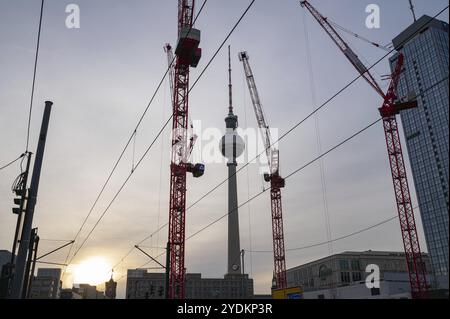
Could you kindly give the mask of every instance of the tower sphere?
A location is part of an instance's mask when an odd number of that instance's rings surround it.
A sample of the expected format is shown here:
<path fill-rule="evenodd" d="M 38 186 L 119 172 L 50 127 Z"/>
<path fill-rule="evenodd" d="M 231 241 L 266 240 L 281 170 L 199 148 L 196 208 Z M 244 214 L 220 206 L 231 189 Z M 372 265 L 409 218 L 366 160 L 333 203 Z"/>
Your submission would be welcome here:
<path fill-rule="evenodd" d="M 220 142 L 220 148 L 223 156 L 231 160 L 238 157 L 242 155 L 245 148 L 245 144 L 243 139 L 234 131 L 232 132 L 227 132 L 222 138 Z"/>

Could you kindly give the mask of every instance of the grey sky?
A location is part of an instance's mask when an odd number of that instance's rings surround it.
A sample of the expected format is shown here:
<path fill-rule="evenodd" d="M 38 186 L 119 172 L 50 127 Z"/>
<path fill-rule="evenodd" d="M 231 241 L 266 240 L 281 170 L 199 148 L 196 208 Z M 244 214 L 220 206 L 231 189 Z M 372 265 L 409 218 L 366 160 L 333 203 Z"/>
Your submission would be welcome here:
<path fill-rule="evenodd" d="M 71 239 L 77 231 L 167 66 L 163 45 L 167 42 L 175 43 L 177 1 L 111 0 L 47 1 L 43 24 L 31 134 L 31 151 L 35 149 L 45 99 L 54 101 L 34 225 L 39 227 L 40 238 Z M 312 110 L 303 21 L 305 17 L 310 41 L 317 99 L 320 104 L 358 75 L 316 22 L 294 1 L 258 0 L 230 39 L 233 55 L 234 105 L 242 127 L 254 127 L 256 123 L 244 80 L 242 66 L 236 57 L 239 50 L 247 50 L 269 123 L 283 133 Z M 396 211 L 382 128 L 378 125 L 325 158 L 325 165 L 332 238 L 349 233 L 395 215 Z M 166 222 L 168 217 L 169 147 L 167 129 L 163 139 L 156 144 L 85 246 L 73 262 L 78 263 L 92 256 L 103 256 L 113 265 L 137 242 Z M 24 152 L 27 119 L 40 0 L 0 0 L 0 165 Z M 322 13 L 338 23 L 379 43 L 387 43 L 413 21 L 406 0 L 323 0 L 312 2 Z M 318 165 L 314 165 L 289 179 L 283 192 L 286 244 L 288 249 L 327 240 Z M 322 148 L 326 150 L 377 118 L 381 101 L 366 83 L 360 80 L 319 113 Z M 202 121 L 202 126 L 224 129 L 227 101 L 227 58 L 223 49 L 189 97 L 192 119 Z M 210 0 L 196 24 L 202 32 L 203 59 L 190 76 L 195 79 L 249 2 L 240 0 Z M 226 270 L 226 224 L 225 219 L 187 242 L 186 264 L 188 272 L 200 272 L 205 276 L 223 276 Z M 264 194 L 240 210 L 241 248 L 259 250 L 272 249 L 269 194 Z M 309 120 L 280 143 L 281 171 L 285 176 L 317 155 L 313 120 Z M 394 221 L 374 230 L 333 244 L 334 253 L 349 250 L 403 250 L 398 222 Z M 156 97 L 137 135 L 136 154 L 140 157 L 171 112 L 168 81 Z M 15 217 L 10 212 L 13 197 L 9 187 L 19 171 L 18 164 L 0 172 L 0 249 L 11 249 Z M 187 215 L 187 236 L 226 212 L 226 187 L 222 187 L 193 208 Z M 272 254 L 247 253 L 245 269 L 252 272 L 256 293 L 268 293 L 272 277 Z M 82 233 L 83 239 L 131 169 L 132 153 L 130 148 Z M 203 178 L 188 181 L 188 204 L 193 202 L 226 177 L 226 165 L 211 164 Z M 262 184 L 256 164 L 239 174 L 239 202 L 244 201 L 261 190 Z M 287 253 L 287 266 L 292 267 L 328 254 L 328 247 L 322 247 Z M 417 15 L 433 15 L 449 4 L 446 0 L 415 0 Z M 375 62 L 384 52 L 345 35 L 349 42 L 369 63 Z M 371 2 L 381 6 L 381 28 L 369 30 L 365 26 L 365 8 Z M 81 10 L 81 29 L 66 29 L 65 5 L 77 3 Z M 116 269 L 117 277 L 147 260 L 136 250 Z M 167 239 L 167 228 L 144 244 L 148 246 L 164 246 Z M 376 67 L 375 76 L 390 73 L 386 59 Z M 57 243 L 41 241 L 41 253 L 55 248 Z M 65 250 L 47 259 L 56 262 L 64 262 Z M 125 279 L 119 282 L 119 296 L 124 297 Z M 422 229 L 418 218 L 422 249 L 426 250 Z M 448 21 L 448 10 L 439 19 Z M 150 253 L 157 255 L 159 250 L 149 248 Z"/>

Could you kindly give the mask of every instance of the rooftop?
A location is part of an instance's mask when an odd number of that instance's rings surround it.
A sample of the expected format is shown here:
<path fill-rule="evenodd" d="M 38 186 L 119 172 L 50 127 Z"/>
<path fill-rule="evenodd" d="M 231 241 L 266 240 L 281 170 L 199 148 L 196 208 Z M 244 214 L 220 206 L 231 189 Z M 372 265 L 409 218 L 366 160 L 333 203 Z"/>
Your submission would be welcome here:
<path fill-rule="evenodd" d="M 435 28 L 443 30 L 448 32 L 449 27 L 448 23 L 438 20 L 426 15 L 424 15 L 407 28 L 401 33 L 396 37 L 394 38 L 392 42 L 396 50 L 400 50 L 406 42 L 412 39 L 415 35 L 420 33 L 431 27 L 431 28 Z"/>

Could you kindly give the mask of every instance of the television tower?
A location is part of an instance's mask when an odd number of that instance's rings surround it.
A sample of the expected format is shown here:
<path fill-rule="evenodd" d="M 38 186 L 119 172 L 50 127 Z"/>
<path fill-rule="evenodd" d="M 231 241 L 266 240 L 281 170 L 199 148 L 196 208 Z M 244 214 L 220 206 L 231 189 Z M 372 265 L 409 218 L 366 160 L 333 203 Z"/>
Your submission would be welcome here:
<path fill-rule="evenodd" d="M 228 114 L 225 119 L 226 127 L 226 134 L 222 137 L 220 145 L 223 156 L 228 159 L 227 167 L 228 165 L 228 269 L 227 274 L 241 274 L 241 264 L 240 255 L 241 257 L 239 230 L 238 199 L 237 196 L 237 186 L 236 169 L 237 165 L 236 158 L 243 154 L 245 146 L 244 140 L 237 134 L 236 129 L 238 126 L 238 117 L 233 113 L 232 96 L 231 69 L 230 46 L 228 46 L 228 55 L 229 67 L 228 71 L 229 75 L 229 101 Z"/>

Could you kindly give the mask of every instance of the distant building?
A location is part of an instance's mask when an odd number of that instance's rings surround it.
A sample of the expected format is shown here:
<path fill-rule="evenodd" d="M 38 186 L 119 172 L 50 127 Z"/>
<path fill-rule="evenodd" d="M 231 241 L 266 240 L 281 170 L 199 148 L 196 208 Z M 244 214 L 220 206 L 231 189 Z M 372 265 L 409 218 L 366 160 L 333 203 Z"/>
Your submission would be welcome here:
<path fill-rule="evenodd" d="M 405 62 L 398 89 L 398 97 L 408 96 L 411 92 L 417 94 L 418 108 L 401 111 L 401 118 L 419 206 L 427 246 L 431 261 L 432 270 L 438 281 L 444 284 L 444 288 L 448 289 L 449 255 L 449 78 L 449 24 L 427 16 L 423 16 L 392 40 L 396 50 L 403 53 L 405 57 Z M 398 54 L 390 58 L 391 68 L 395 67 Z"/>
<path fill-rule="evenodd" d="M 186 278 L 185 293 L 186 299 L 238 299 L 243 298 L 248 299 L 253 298 L 253 279 L 250 279 L 247 274 L 243 276 L 241 275 L 225 275 L 224 278 L 202 278 L 200 274 L 191 274 L 187 273 Z M 165 296 L 165 273 L 150 273 L 142 269 L 131 269 L 127 271 L 126 299 L 163 299 Z"/>
<path fill-rule="evenodd" d="M 2 299 L 7 298 L 8 294 L 9 286 L 9 280 L 11 273 L 11 269 L 10 265 L 11 259 L 11 252 L 10 252 L 6 250 L 0 250 L 0 299 Z"/>
<path fill-rule="evenodd" d="M 82 299 L 82 296 L 79 294 L 73 291 L 73 289 L 69 289 L 71 288 L 67 289 L 63 289 L 61 290 L 60 299 Z"/>
<path fill-rule="evenodd" d="M 0 250 L 0 269 L 6 264 L 10 262 L 11 262 L 11 252 L 10 252 L 7 250 Z"/>
<path fill-rule="evenodd" d="M 97 287 L 92 285 L 86 284 L 80 284 L 76 287 L 74 286 L 72 290 L 74 292 L 82 297 L 82 299 L 105 299 L 105 296 L 103 292 L 97 290 Z"/>
<path fill-rule="evenodd" d="M 56 299 L 60 298 L 60 294 L 62 285 L 61 278 L 61 269 L 57 268 L 38 268 L 37 276 L 33 278 L 31 285 L 31 291 L 30 298 L 35 299 Z"/>
<path fill-rule="evenodd" d="M 364 285 L 366 277 L 369 274 L 365 272 L 367 265 L 374 264 L 378 266 L 380 270 L 380 280 L 386 282 L 398 281 L 394 284 L 389 284 L 389 289 L 394 285 L 398 285 L 394 289 L 396 293 L 409 293 L 410 291 L 408 274 L 404 252 L 395 252 L 369 251 L 360 252 L 345 252 L 326 257 L 309 263 L 292 268 L 287 270 L 287 276 L 288 286 L 303 286 L 305 299 L 309 292 L 321 290 L 330 290 L 330 293 L 335 292 L 336 298 L 339 298 L 339 288 L 342 287 Z M 423 254 L 424 267 L 430 274 L 430 262 L 427 254 Z M 387 286 L 383 283 L 383 287 Z"/>
<path fill-rule="evenodd" d="M 111 279 L 107 282 L 105 284 L 105 294 L 106 298 L 111 299 L 116 299 L 116 294 L 117 282 L 113 281 L 113 277 L 111 275 Z"/>

